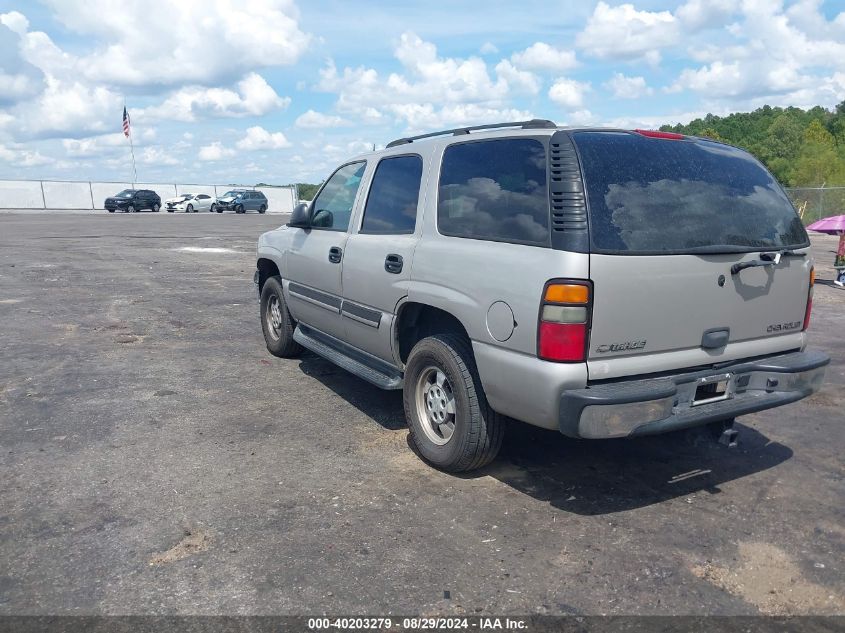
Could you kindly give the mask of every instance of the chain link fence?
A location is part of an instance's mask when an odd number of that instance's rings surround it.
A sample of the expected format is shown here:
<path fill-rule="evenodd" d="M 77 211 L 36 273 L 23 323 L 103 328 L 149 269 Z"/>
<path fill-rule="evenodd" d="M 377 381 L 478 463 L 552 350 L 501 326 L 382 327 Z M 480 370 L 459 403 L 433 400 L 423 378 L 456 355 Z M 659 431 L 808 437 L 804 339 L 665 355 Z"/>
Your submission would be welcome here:
<path fill-rule="evenodd" d="M 232 189 L 243 189 L 263 191 L 268 200 L 268 213 L 290 213 L 299 200 L 296 186 L 276 187 L 259 187 L 234 185 L 155 183 L 143 183 L 79 181 L 23 180 L 0 180 L 0 209 L 45 209 L 68 210 L 94 210 L 103 209 L 105 199 L 129 188 L 154 190 L 164 200 L 187 193 L 196 194 L 202 193 L 216 197 Z"/>
<path fill-rule="evenodd" d="M 824 217 L 845 214 L 845 186 L 838 186 L 834 187 L 813 187 L 787 188 L 786 191 L 802 219 L 803 223 L 806 225 Z"/>

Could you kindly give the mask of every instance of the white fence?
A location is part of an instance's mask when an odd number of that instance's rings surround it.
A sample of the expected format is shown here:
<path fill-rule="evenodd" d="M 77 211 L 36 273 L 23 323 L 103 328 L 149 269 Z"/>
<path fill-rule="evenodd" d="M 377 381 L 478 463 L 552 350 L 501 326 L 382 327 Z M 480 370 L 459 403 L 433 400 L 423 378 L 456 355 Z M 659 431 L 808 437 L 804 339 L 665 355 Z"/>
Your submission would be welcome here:
<path fill-rule="evenodd" d="M 235 188 L 253 189 L 263 192 L 268 200 L 268 213 L 290 213 L 297 203 L 297 194 L 296 187 L 262 187 L 223 185 L 156 183 L 128 183 L 124 182 L 0 180 L 0 209 L 59 209 L 63 210 L 78 209 L 103 209 L 105 199 L 124 189 L 132 188 L 153 190 L 164 200 L 184 193 L 205 194 L 217 196 Z"/>

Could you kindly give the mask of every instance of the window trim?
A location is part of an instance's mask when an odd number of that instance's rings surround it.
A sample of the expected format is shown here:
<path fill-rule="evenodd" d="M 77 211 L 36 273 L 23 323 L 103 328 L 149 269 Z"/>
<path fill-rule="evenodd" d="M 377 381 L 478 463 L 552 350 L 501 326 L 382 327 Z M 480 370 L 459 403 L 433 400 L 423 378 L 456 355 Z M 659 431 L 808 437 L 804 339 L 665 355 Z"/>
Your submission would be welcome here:
<path fill-rule="evenodd" d="M 421 154 L 413 152 L 387 155 L 380 157 L 375 165 L 372 175 L 369 180 L 366 198 L 363 203 L 360 221 L 357 228 L 357 233 L 365 235 L 414 235 L 417 231 L 419 225 L 420 215 L 420 202 L 422 198 L 423 188 L 423 181 L 425 173 L 425 161 Z M 363 226 L 366 215 L 366 211 L 379 166 L 385 161 L 392 159 L 404 157 L 417 157 L 420 161 L 420 180 L 417 198 L 417 207 L 414 222 L 414 228 L 410 231 L 391 231 L 387 232 L 383 231 L 372 231 L 364 230 Z"/>
<path fill-rule="evenodd" d="M 352 160 L 342 164 L 333 171 L 330 176 L 326 179 L 318 190 L 309 206 L 308 221 L 309 223 L 308 230 L 317 230 L 339 232 L 350 232 L 352 221 L 355 211 L 356 204 L 360 195 L 361 187 L 360 183 L 355 196 L 349 222 L 345 228 L 323 227 L 318 227 L 311 224 L 314 213 L 314 204 L 321 194 L 330 180 L 342 169 L 350 165 L 357 164 L 364 164 L 364 173 L 362 174 L 361 181 L 363 183 L 368 162 L 365 158 L 361 160 Z"/>
<path fill-rule="evenodd" d="M 440 153 L 439 168 L 436 187 L 436 197 L 434 215 L 434 223 L 437 234 L 444 237 L 510 244 L 543 248 L 552 248 L 552 231 L 551 220 L 550 197 L 548 188 L 550 175 L 549 158 L 549 135 L 512 135 L 463 140 L 452 142 L 445 146 Z M 446 151 L 451 147 L 473 143 L 481 143 L 502 140 L 532 140 L 541 144 L 545 153 L 545 162 L 546 182 L 544 188 L 547 212 L 547 238 L 545 242 L 541 242 L 513 239 L 486 237 L 475 237 L 446 232 L 442 230 L 439 223 L 440 185 Z"/>

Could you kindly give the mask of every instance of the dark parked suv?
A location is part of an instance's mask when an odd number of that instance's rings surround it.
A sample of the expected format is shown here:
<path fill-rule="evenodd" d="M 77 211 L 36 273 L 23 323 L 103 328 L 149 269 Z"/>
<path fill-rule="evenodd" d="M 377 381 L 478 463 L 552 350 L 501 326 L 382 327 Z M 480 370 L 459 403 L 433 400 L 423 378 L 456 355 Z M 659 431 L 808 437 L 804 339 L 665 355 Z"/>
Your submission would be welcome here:
<path fill-rule="evenodd" d="M 261 191 L 249 190 L 232 190 L 217 198 L 216 209 L 219 214 L 226 210 L 233 210 L 237 213 L 245 213 L 249 210 L 255 210 L 262 214 L 268 209 L 268 201 L 265 195 Z"/>
<path fill-rule="evenodd" d="M 154 212 L 159 212 L 161 205 L 161 200 L 158 194 L 150 190 L 146 190 L 126 189 L 112 197 L 106 199 L 104 205 L 105 209 L 112 213 L 118 210 L 131 213 L 140 211 L 144 209 L 148 209 Z"/>

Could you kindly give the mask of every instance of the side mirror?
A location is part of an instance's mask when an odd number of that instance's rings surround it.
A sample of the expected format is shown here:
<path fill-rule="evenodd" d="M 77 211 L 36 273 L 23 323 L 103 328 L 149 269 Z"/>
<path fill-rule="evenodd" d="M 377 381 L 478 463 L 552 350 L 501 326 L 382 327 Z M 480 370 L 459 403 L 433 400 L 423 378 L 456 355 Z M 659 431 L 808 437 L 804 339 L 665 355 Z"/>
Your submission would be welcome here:
<path fill-rule="evenodd" d="M 289 227 L 307 228 L 310 226 L 309 219 L 309 211 L 307 203 L 300 203 L 293 209 L 291 217 L 288 223 Z"/>

